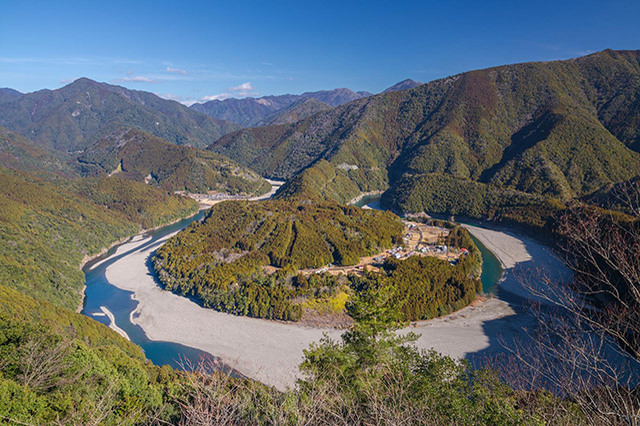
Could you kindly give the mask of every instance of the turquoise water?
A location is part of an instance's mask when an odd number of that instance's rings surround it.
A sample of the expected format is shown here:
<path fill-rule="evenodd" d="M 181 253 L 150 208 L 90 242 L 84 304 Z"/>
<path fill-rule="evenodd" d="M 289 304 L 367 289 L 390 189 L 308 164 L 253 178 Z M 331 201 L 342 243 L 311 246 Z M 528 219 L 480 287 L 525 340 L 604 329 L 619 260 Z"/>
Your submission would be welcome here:
<path fill-rule="evenodd" d="M 100 307 L 105 305 L 114 315 L 116 324 L 126 332 L 132 341 L 142 348 L 147 358 L 157 365 L 170 365 L 175 368 L 182 368 L 185 360 L 195 365 L 203 358 L 212 358 L 206 352 L 176 343 L 149 340 L 141 328 L 130 321 L 130 313 L 137 307 L 137 302 L 131 299 L 132 292 L 122 290 L 112 285 L 106 280 L 105 271 L 108 266 L 128 253 L 123 253 L 90 270 L 92 265 L 114 253 L 115 248 L 100 258 L 89 263 L 83 268 L 86 278 L 85 300 L 82 313 L 108 326 L 110 320 L 105 316 L 94 316 L 93 314 L 102 312 Z M 144 245 L 149 245 L 168 234 L 184 228 L 193 221 L 202 219 L 204 211 L 194 216 L 171 225 L 153 231 L 148 234 L 152 239 Z"/>
<path fill-rule="evenodd" d="M 380 200 L 381 196 L 382 195 L 379 194 L 375 195 L 371 195 L 363 197 L 359 202 L 353 204 L 358 207 L 363 207 L 369 205 L 372 209 L 376 209 L 381 210 Z"/>
<path fill-rule="evenodd" d="M 482 288 L 484 293 L 495 293 L 496 287 L 503 273 L 503 270 L 500 263 L 493 253 L 486 248 L 483 244 L 472 235 L 470 236 L 481 253 L 482 259 L 482 272 L 481 276 Z"/>

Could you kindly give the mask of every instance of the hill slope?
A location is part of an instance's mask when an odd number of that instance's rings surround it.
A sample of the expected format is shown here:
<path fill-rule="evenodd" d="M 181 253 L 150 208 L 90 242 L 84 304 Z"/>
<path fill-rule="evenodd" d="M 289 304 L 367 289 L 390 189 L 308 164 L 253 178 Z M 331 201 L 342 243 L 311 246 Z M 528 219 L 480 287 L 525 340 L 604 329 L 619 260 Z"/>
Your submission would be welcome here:
<path fill-rule="evenodd" d="M 104 247 L 124 237 L 132 235 L 142 228 L 150 228 L 180 218 L 197 211 L 197 205 L 193 200 L 165 195 L 165 191 L 143 184 L 116 178 L 69 180 L 60 177 L 53 183 L 37 178 L 30 174 L 0 169 L 0 260 L 0 282 L 30 296 L 73 309 L 82 301 L 81 293 L 84 277 L 78 266 L 85 255 L 96 254 Z"/>
<path fill-rule="evenodd" d="M 46 150 L 36 144 L 9 130 L 0 126 L 0 167 L 10 168 L 30 172 L 48 172 L 61 174 L 69 176 L 73 176 L 75 173 L 67 163 L 63 155 L 54 151 Z"/>
<path fill-rule="evenodd" d="M 428 185 L 445 198 L 457 197 L 449 180 L 460 183 L 473 182 L 489 190 L 508 191 L 565 199 L 590 193 L 609 183 L 629 179 L 640 172 L 640 51 L 604 51 L 586 57 L 565 61 L 519 64 L 468 72 L 405 90 L 381 94 L 314 115 L 295 124 L 243 130 L 225 136 L 209 147 L 270 177 L 288 179 L 294 177 L 282 191 L 286 194 L 346 201 L 364 191 L 393 189 L 410 179 L 433 176 Z M 416 186 L 403 185 L 402 197 L 409 197 Z M 386 197 L 393 206 L 404 207 L 401 199 Z"/>
<path fill-rule="evenodd" d="M 11 101 L 0 103 L 0 124 L 17 133 L 44 146 L 65 152 L 81 150 L 96 142 L 101 136 L 121 126 L 133 127 L 149 132 L 170 142 L 180 145 L 190 145 L 203 147 L 213 142 L 224 134 L 237 129 L 236 125 L 206 116 L 184 106 L 177 102 L 162 99 L 151 93 L 133 90 L 81 78 L 68 85 L 56 90 L 43 90 L 23 95 Z"/>
<path fill-rule="evenodd" d="M 325 111 L 331 108 L 329 105 L 313 98 L 305 98 L 307 99 L 302 99 L 295 102 L 283 109 L 278 111 L 274 116 L 267 118 L 265 123 L 260 123 L 260 125 L 291 124 L 308 117 L 318 112 Z"/>
<path fill-rule="evenodd" d="M 254 172 L 216 153 L 186 146 L 178 146 L 136 129 L 122 129 L 112 133 L 84 151 L 76 160 L 83 175 L 104 175 L 116 173 L 125 178 L 157 185 L 169 191 L 184 190 L 195 192 L 206 192 L 210 190 L 234 194 L 260 195 L 270 190 L 270 185 Z"/>
<path fill-rule="evenodd" d="M 16 90 L 9 88 L 0 88 L 0 103 L 12 101 L 20 98 L 25 95 L 24 94 Z"/>

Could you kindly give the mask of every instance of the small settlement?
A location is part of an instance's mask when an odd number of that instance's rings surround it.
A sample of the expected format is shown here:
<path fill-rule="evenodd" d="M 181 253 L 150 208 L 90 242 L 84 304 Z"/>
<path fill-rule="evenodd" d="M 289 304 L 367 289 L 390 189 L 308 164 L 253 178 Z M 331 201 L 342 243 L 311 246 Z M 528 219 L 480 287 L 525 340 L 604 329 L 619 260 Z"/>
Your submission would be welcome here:
<path fill-rule="evenodd" d="M 446 260 L 452 265 L 456 265 L 460 256 L 467 254 L 467 249 L 448 247 L 445 242 L 450 230 L 446 228 L 431 226 L 419 222 L 403 221 L 405 226 L 402 246 L 398 246 L 375 255 L 361 258 L 357 265 L 347 266 L 340 266 L 328 265 L 321 268 L 300 270 L 299 272 L 305 275 L 327 273 L 332 275 L 349 274 L 363 275 L 366 270 L 377 271 L 388 257 L 393 257 L 400 260 L 415 256 L 431 256 Z"/>
<path fill-rule="evenodd" d="M 212 206 L 220 202 L 228 200 L 246 200 L 251 198 L 244 195 L 232 195 L 225 193 L 211 191 L 207 193 L 193 193 L 185 191 L 176 191 L 175 194 L 189 197 L 197 201 L 202 208 L 207 208 Z"/>

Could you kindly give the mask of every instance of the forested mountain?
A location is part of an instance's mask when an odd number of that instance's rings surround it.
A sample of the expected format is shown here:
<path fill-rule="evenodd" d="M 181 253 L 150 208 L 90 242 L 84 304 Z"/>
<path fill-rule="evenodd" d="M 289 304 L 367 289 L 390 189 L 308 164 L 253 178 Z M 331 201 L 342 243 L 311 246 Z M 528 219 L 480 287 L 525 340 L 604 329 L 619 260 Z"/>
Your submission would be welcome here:
<path fill-rule="evenodd" d="M 79 267 L 84 256 L 98 253 L 103 248 L 124 237 L 132 235 L 142 228 L 150 228 L 180 218 L 198 210 L 194 200 L 166 195 L 166 191 L 143 184 L 114 177 L 108 178 L 71 180 L 59 177 L 52 181 L 43 180 L 31 174 L 4 169 L 0 169 L 0 272 L 0 284 L 15 288 L 28 295 L 70 308 L 75 309 L 82 300 L 82 288 L 84 277 Z"/>
<path fill-rule="evenodd" d="M 396 91 L 404 90 L 413 88 L 423 84 L 423 83 L 410 79 L 406 79 L 389 87 L 382 92 L 382 93 L 386 93 Z"/>
<path fill-rule="evenodd" d="M 75 171 L 67 164 L 66 159 L 61 153 L 55 151 L 47 150 L 15 133 L 10 131 L 4 127 L 0 127 L 0 167 L 11 168 L 31 172 L 48 172 L 61 174 L 69 176 L 75 175 Z"/>
<path fill-rule="evenodd" d="M 365 91 L 361 91 L 355 92 L 347 88 L 338 88 L 338 89 L 318 91 L 314 92 L 306 92 L 299 96 L 302 98 L 312 98 L 334 107 L 350 102 L 354 100 L 368 97 L 372 95 L 372 93 Z"/>
<path fill-rule="evenodd" d="M 190 145 L 203 147 L 213 142 L 225 133 L 238 129 L 235 124 L 212 118 L 188 108 L 177 102 L 163 99 L 151 93 L 133 90 L 81 78 L 64 87 L 54 90 L 42 90 L 20 96 L 10 101 L 0 103 L 0 124 L 13 131 L 43 146 L 65 152 L 82 150 L 93 144 L 102 136 L 122 126 L 132 127 L 149 132 L 170 142 L 180 145 Z"/>
<path fill-rule="evenodd" d="M 192 147 L 175 145 L 145 132 L 134 129 L 118 129 L 85 150 L 77 159 L 77 166 L 83 176 L 103 176 L 115 174 L 124 178 L 159 186 L 168 191 L 185 190 L 193 192 L 206 192 L 210 190 L 234 194 L 259 195 L 269 191 L 270 185 L 256 173 L 216 153 Z"/>
<path fill-rule="evenodd" d="M 274 116 L 265 118 L 266 122 L 259 124 L 262 125 L 285 124 L 291 124 L 308 117 L 318 112 L 325 111 L 331 108 L 328 104 L 322 102 L 314 98 L 305 98 L 307 99 L 302 99 L 295 102 L 283 109 L 278 111 Z"/>
<path fill-rule="evenodd" d="M 209 147 L 251 167 L 263 175 L 291 180 L 282 190 L 282 194 L 347 201 L 363 191 L 392 189 L 385 198 L 389 205 L 409 210 L 426 208 L 435 211 L 454 211 L 468 214 L 468 203 L 459 191 L 478 191 L 509 195 L 505 202 L 511 202 L 513 197 L 551 197 L 562 200 L 591 193 L 606 184 L 631 178 L 640 172 L 640 51 L 607 51 L 565 61 L 518 64 L 468 72 L 406 90 L 380 94 L 319 113 L 293 124 L 242 130 L 225 136 Z"/>
<path fill-rule="evenodd" d="M 215 100 L 200 104 L 196 103 L 191 106 L 192 109 L 205 113 L 215 118 L 230 121 L 244 127 L 249 127 L 264 124 L 284 110 L 288 109 L 306 99 L 313 99 L 333 107 L 373 95 L 363 91 L 357 92 L 344 88 L 337 89 L 313 92 L 306 92 L 300 95 L 291 95 L 267 96 L 259 98 L 252 98 Z"/>

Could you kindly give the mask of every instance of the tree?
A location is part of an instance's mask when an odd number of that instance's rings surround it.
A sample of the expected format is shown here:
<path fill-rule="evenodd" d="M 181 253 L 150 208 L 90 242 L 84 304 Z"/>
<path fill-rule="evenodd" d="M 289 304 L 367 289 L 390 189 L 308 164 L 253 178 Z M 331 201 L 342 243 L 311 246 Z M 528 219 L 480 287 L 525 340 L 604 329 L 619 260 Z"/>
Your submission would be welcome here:
<path fill-rule="evenodd" d="M 557 220 L 562 241 L 560 246 L 565 262 L 574 274 L 574 281 L 568 284 L 545 279 L 543 288 L 531 282 L 523 283 L 532 293 L 545 302 L 533 309 L 539 324 L 526 338 L 509 348 L 515 368 L 508 378 L 511 383 L 529 389 L 545 388 L 572 399 L 583 414 L 586 424 L 640 424 L 640 396 L 637 391 L 640 380 L 640 188 L 637 183 L 628 183 L 617 188 L 614 194 L 615 204 L 623 213 L 579 203 L 569 206 Z"/>

